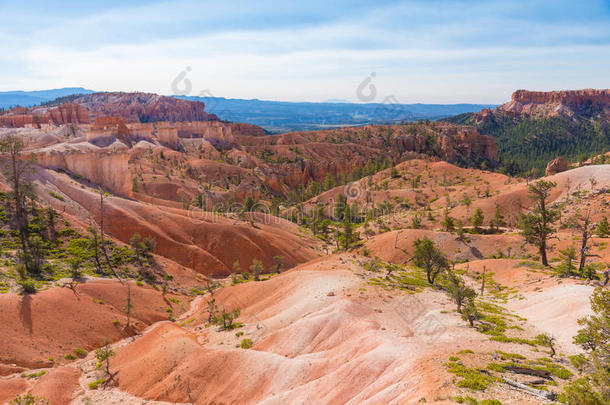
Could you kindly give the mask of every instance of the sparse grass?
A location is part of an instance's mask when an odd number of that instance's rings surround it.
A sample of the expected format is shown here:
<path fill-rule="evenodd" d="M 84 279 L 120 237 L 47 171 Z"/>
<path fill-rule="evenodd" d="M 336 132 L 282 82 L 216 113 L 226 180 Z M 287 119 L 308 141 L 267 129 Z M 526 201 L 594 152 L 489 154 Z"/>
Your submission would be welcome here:
<path fill-rule="evenodd" d="M 21 374 L 21 377 L 29 379 L 34 379 L 39 378 L 46 374 L 46 372 L 47 371 L 43 370 L 37 373 L 25 374 Z"/>
<path fill-rule="evenodd" d="M 499 350 L 495 352 L 501 359 L 506 360 L 516 360 L 514 359 L 523 360 L 527 358 L 517 353 L 511 353 L 500 351 Z"/>
<path fill-rule="evenodd" d="M 49 191 L 49 194 L 53 197 L 61 201 L 65 201 L 64 197 L 52 191 Z"/>
<path fill-rule="evenodd" d="M 455 362 L 449 362 L 445 364 L 449 372 L 463 379 L 457 381 L 456 385 L 459 387 L 482 391 L 483 391 L 491 384 L 500 380 L 496 377 L 483 373 L 475 369 L 468 368 Z"/>
<path fill-rule="evenodd" d="M 106 382 L 105 378 L 102 378 L 95 381 L 90 382 L 88 385 L 89 388 L 93 390 L 96 390 L 98 387 Z"/>

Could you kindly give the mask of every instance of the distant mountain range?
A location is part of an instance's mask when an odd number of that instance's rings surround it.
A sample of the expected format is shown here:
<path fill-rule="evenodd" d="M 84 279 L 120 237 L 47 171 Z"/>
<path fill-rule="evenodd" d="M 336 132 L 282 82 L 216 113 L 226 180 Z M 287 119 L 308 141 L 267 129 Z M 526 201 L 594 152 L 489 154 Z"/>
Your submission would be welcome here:
<path fill-rule="evenodd" d="M 218 97 L 207 97 L 177 96 L 175 97 L 194 101 L 203 101 L 206 105 L 206 112 L 215 114 L 222 119 L 234 122 L 242 122 L 260 126 L 270 132 L 283 132 L 311 130 L 371 124 L 384 124 L 404 121 L 431 120 L 436 120 L 468 112 L 477 112 L 487 108 L 492 108 L 498 105 L 480 104 L 388 104 L 379 103 L 357 104 L 337 101 L 319 102 L 295 102 L 235 99 L 230 99 Z"/>
<path fill-rule="evenodd" d="M 30 107 L 62 97 L 74 94 L 89 94 L 94 93 L 94 91 L 79 87 L 73 87 L 71 88 L 67 88 L 33 91 L 18 91 L 0 92 L 0 108 L 7 109 L 16 106 Z"/>
<path fill-rule="evenodd" d="M 338 100 L 330 100 L 326 102 L 295 102 L 235 99 L 216 97 L 202 97 L 176 96 L 176 98 L 194 101 L 204 101 L 205 111 L 217 115 L 221 120 L 257 125 L 272 133 L 311 130 L 372 124 L 383 124 L 405 121 L 436 120 L 470 112 L 477 112 L 498 105 L 480 104 L 388 104 L 379 103 L 356 104 Z M 94 93 L 94 91 L 79 87 L 46 90 L 0 92 L 0 108 L 6 109 L 16 106 L 30 107 L 75 94 L 85 95 Z"/>

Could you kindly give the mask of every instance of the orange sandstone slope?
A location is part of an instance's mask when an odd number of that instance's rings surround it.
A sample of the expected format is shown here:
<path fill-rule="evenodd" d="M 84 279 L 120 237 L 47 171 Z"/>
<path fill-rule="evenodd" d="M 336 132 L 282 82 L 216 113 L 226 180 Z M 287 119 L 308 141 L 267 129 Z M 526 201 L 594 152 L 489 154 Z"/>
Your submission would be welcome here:
<path fill-rule="evenodd" d="M 66 362 L 64 355 L 73 354 L 75 349 L 82 349 L 88 351 L 103 345 L 106 339 L 114 341 L 141 331 L 149 324 L 168 318 L 166 308 L 174 306 L 177 313 L 184 311 L 184 305 L 174 305 L 161 296 L 160 292 L 148 287 L 138 287 L 132 282 L 131 295 L 133 301 L 132 320 L 132 330 L 123 330 L 127 320 L 124 309 L 127 287 L 114 280 L 97 280 L 78 285 L 75 289 L 56 287 L 31 295 L 20 295 L 9 293 L 0 295 L 0 322 L 4 325 L 0 333 L 0 358 L 3 364 L 13 364 L 20 367 L 37 368 Z"/>
<path fill-rule="evenodd" d="M 156 239 L 157 244 L 155 253 L 201 274 L 208 275 L 227 275 L 232 271 L 234 262 L 239 261 L 242 269 L 247 269 L 255 259 L 261 261 L 268 268 L 278 265 L 278 256 L 282 267 L 287 268 L 311 259 L 317 255 L 318 241 L 298 231 L 297 225 L 280 218 L 261 213 L 247 213 L 243 215 L 206 212 L 200 210 L 165 207 L 116 196 L 107 196 L 104 203 L 104 221 L 105 231 L 112 238 L 127 244 L 135 233 Z M 84 230 L 93 221 L 99 224 L 99 193 L 81 178 L 69 176 L 63 173 L 38 167 L 30 174 L 41 202 L 77 220 Z"/>
<path fill-rule="evenodd" d="M 455 387 L 456 377 L 448 372 L 445 364 L 451 356 L 458 356 L 467 367 L 480 368 L 494 360 L 493 352 L 500 351 L 536 358 L 547 355 L 537 348 L 519 344 L 497 342 L 469 327 L 454 310 L 454 304 L 440 291 L 426 289 L 414 294 L 404 289 L 390 289 L 379 284 L 380 274 L 362 268 L 368 259 L 346 254 L 317 259 L 264 282 L 252 282 L 226 287 L 216 292 L 213 297 L 220 306 L 240 309 L 243 326 L 232 331 L 218 331 L 216 326 L 207 326 L 207 297 L 194 303 L 192 312 L 186 314 L 178 324 L 159 323 L 133 342 L 120 347 L 111 369 L 119 375 L 118 389 L 111 398 L 125 398 L 126 394 L 153 401 L 240 404 L 324 403 L 329 404 L 407 404 L 420 402 L 449 403 L 452 396 L 472 396 L 480 400 L 494 398 L 504 403 L 519 404 L 544 403 L 526 393 L 497 384 L 482 392 Z M 515 322 L 523 331 L 513 330 L 525 339 L 546 331 L 558 331 L 564 316 L 556 311 L 547 313 L 547 324 L 534 325 L 523 319 Z M 514 313 L 522 316 L 533 311 L 540 302 L 528 301 L 536 292 L 523 290 L 524 301 L 516 296 L 509 303 L 521 303 Z M 567 290 L 555 284 L 548 286 L 547 299 L 558 300 Z M 560 335 L 557 350 L 573 354 L 570 344 Z M 588 314 L 584 297 L 577 302 L 579 315 Z M 252 349 L 242 347 L 244 338 L 252 341 Z M 587 286 L 582 292 L 586 298 L 592 288 Z"/>

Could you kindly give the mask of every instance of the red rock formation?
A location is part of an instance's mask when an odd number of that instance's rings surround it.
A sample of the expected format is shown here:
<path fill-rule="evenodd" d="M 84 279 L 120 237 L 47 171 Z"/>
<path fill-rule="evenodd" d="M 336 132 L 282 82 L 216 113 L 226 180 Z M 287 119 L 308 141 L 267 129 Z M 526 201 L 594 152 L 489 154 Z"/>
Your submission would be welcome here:
<path fill-rule="evenodd" d="M 217 121 L 218 117 L 213 114 L 209 114 L 204 111 L 204 102 L 183 100 L 149 93 L 96 93 L 78 97 L 71 102 L 54 107 L 47 107 L 41 106 L 29 108 L 18 107 L 0 116 L 0 126 L 9 127 L 22 127 L 30 125 L 39 127 L 43 124 L 61 125 L 66 124 L 84 124 L 89 123 L 91 119 L 108 116 L 119 117 L 126 123 L 156 122 L 163 121 L 175 122 L 196 121 Z"/>
<path fill-rule="evenodd" d="M 551 175 L 565 171 L 569 169 L 569 162 L 565 159 L 562 157 L 556 157 L 556 158 L 552 160 L 548 163 L 546 167 L 545 174 L 547 176 Z"/>
<path fill-rule="evenodd" d="M 233 135 L 257 136 L 266 136 L 267 134 L 264 129 L 258 126 L 246 123 L 229 123 L 230 129 L 231 127 Z"/>
<path fill-rule="evenodd" d="M 610 89 L 599 90 L 593 89 L 585 89 L 583 90 L 540 92 L 518 90 L 513 93 L 511 101 L 500 106 L 493 111 L 485 110 L 475 114 L 475 121 L 480 122 L 490 119 L 494 111 L 515 117 L 540 116 L 544 117 L 559 116 L 564 116 L 577 118 L 581 116 L 587 118 L 594 116 L 610 121 Z"/>
<path fill-rule="evenodd" d="M 115 148 L 97 148 L 91 145 L 87 146 L 80 145 L 76 146 L 62 144 L 34 151 L 29 157 L 33 157 L 39 166 L 55 169 L 60 168 L 66 171 L 73 173 L 105 187 L 119 195 L 127 196 L 131 195 L 131 179 L 127 174 L 129 170 L 128 161 L 130 156 L 127 146 L 117 143 Z"/>
<path fill-rule="evenodd" d="M 67 103 L 58 106 L 58 107 L 48 109 L 46 114 L 49 118 L 49 122 L 58 125 L 73 123 L 90 123 L 88 112 L 81 106 L 74 103 Z"/>
<path fill-rule="evenodd" d="M 88 113 L 82 106 L 72 103 L 67 103 L 56 107 L 49 108 L 37 107 L 29 109 L 18 107 L 11 110 L 6 114 L 0 116 L 0 126 L 9 127 L 19 127 L 32 126 L 39 127 L 44 124 L 60 125 L 67 124 L 86 124 L 90 122 Z"/>
<path fill-rule="evenodd" d="M 296 187 L 300 184 L 307 184 L 310 180 L 323 181 L 327 174 L 338 175 L 345 175 L 373 160 L 393 159 L 397 161 L 418 154 L 427 154 L 440 157 L 450 162 L 471 162 L 483 158 L 493 163 L 499 158 L 494 137 L 480 135 L 476 128 L 445 123 L 435 123 L 431 125 L 417 125 L 367 126 L 363 127 L 291 133 L 261 137 L 251 136 L 236 136 L 240 146 L 249 154 L 256 157 L 264 155 L 272 162 L 267 169 L 258 169 L 255 173 L 265 186 L 281 194 L 284 186 Z M 261 159 L 258 166 L 265 165 L 265 160 Z"/>
<path fill-rule="evenodd" d="M 555 91 L 547 92 L 540 92 L 524 90 L 516 90 L 511 97 L 512 101 L 524 104 L 560 103 L 566 105 L 573 105 L 582 104 L 589 101 L 598 104 L 610 104 L 610 89 L 601 90 L 593 89 L 585 89 L 583 90 Z"/>
<path fill-rule="evenodd" d="M 99 116 L 101 117 L 97 117 L 93 126 L 93 129 L 97 130 L 101 130 L 114 129 L 119 133 L 125 135 L 129 135 L 130 131 L 125 124 L 125 123 L 121 117 Z"/>
<path fill-rule="evenodd" d="M 101 115 L 122 117 L 126 123 L 169 121 L 173 122 L 188 121 L 206 121 L 219 119 L 214 115 L 206 113 L 204 109 L 205 105 L 203 102 L 183 100 L 149 93 L 130 93 L 115 92 L 111 93 L 95 93 L 78 97 L 73 101 L 85 107 L 93 118 Z"/>

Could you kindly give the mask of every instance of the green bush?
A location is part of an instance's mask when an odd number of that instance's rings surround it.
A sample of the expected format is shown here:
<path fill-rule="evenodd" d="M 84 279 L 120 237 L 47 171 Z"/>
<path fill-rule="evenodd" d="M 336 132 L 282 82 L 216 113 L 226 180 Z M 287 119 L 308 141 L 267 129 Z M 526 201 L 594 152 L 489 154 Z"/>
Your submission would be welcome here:
<path fill-rule="evenodd" d="M 98 387 L 106 382 L 105 378 L 102 378 L 95 381 L 90 382 L 88 385 L 89 388 L 93 390 L 97 389 Z"/>
<path fill-rule="evenodd" d="M 248 349 L 252 347 L 253 345 L 253 343 L 251 339 L 250 338 L 246 338 L 241 341 L 241 348 L 244 349 Z"/>
<path fill-rule="evenodd" d="M 449 372 L 454 374 L 462 379 L 455 384 L 459 387 L 483 391 L 492 383 L 500 380 L 498 378 L 482 373 L 474 369 L 471 369 L 454 362 L 445 363 Z"/>

